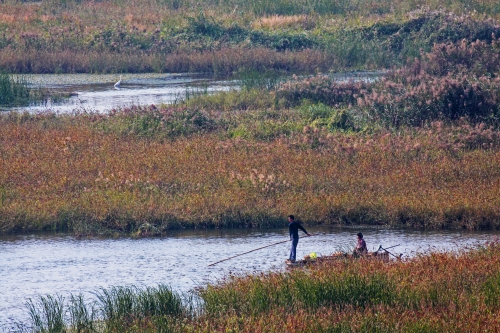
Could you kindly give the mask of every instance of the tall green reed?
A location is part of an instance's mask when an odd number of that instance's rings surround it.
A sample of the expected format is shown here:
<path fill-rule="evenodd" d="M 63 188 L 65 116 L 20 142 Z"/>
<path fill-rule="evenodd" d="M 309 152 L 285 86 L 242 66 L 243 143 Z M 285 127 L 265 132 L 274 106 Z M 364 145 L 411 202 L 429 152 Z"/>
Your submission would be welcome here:
<path fill-rule="evenodd" d="M 209 287 L 200 294 L 204 301 L 206 312 L 211 315 L 222 313 L 256 314 L 277 307 L 294 311 L 302 308 L 315 309 L 325 306 L 334 306 L 342 307 L 347 305 L 363 307 L 375 304 L 389 305 L 395 298 L 395 287 L 386 276 L 375 274 L 369 277 L 359 275 L 353 271 L 327 276 L 321 276 L 314 278 L 308 273 L 301 271 L 296 271 L 291 273 L 272 276 L 249 277 L 246 281 L 241 280 L 226 287 L 217 288 Z"/>
<path fill-rule="evenodd" d="M 49 296 L 40 296 L 39 301 L 28 300 L 27 305 L 32 325 L 33 332 L 48 333 L 56 333 L 63 332 L 65 327 L 64 310 L 64 299 L 60 296 Z"/>
<path fill-rule="evenodd" d="M 8 106 L 28 103 L 30 99 L 30 91 L 28 87 L 28 81 L 23 77 L 19 77 L 15 79 L 6 73 L 0 72 L 0 106 Z"/>
<path fill-rule="evenodd" d="M 98 314 L 96 310 L 94 302 L 90 303 L 85 303 L 83 296 L 80 294 L 75 296 L 71 294 L 70 301 L 67 308 L 69 315 L 69 326 L 77 333 L 89 333 L 97 331 L 98 324 L 97 322 L 98 318 Z"/>
<path fill-rule="evenodd" d="M 20 324 L 16 332 L 45 333 L 54 333 L 71 332 L 84 333 L 107 332 L 123 332 L 127 330 L 129 325 L 146 320 L 152 320 L 165 332 L 170 332 L 175 325 L 175 318 L 181 316 L 189 319 L 197 310 L 196 302 L 193 297 L 182 297 L 168 286 L 161 284 L 156 287 L 140 287 L 136 286 L 114 287 L 107 289 L 102 289 L 94 294 L 95 300 L 86 303 L 82 294 L 76 295 L 71 295 L 67 303 L 62 296 L 41 296 L 37 301 L 29 300 L 27 304 L 30 321 L 26 326 Z"/>
<path fill-rule="evenodd" d="M 108 326 L 119 325 L 125 320 L 131 320 L 143 317 L 160 316 L 174 316 L 182 314 L 184 310 L 182 299 L 177 293 L 174 293 L 170 287 L 162 284 L 157 287 L 147 287 L 143 288 L 135 286 L 125 287 L 113 287 L 110 289 L 103 289 L 96 294 L 99 309 L 101 310 L 103 319 Z"/>
<path fill-rule="evenodd" d="M 278 86 L 284 79 L 280 74 L 274 71 L 270 72 L 266 72 L 262 73 L 254 70 L 244 70 L 237 75 L 237 79 L 240 83 L 241 89 L 261 89 L 271 91 L 277 88 Z"/>

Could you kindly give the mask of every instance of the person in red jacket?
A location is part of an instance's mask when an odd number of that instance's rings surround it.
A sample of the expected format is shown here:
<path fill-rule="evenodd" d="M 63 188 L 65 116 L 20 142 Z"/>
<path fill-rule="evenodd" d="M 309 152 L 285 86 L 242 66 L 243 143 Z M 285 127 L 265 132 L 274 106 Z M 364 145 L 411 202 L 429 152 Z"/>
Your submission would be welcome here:
<path fill-rule="evenodd" d="M 366 243 L 364 239 L 363 240 L 363 235 L 360 231 L 357 235 L 357 237 L 358 237 L 356 246 L 353 252 L 354 252 L 355 255 L 364 255 L 368 253 Z"/>

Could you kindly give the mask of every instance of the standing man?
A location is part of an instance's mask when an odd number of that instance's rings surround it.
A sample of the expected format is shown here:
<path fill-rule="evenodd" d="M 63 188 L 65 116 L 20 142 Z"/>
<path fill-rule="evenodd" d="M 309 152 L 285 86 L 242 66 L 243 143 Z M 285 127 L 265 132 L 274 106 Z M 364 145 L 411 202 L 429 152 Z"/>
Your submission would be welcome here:
<path fill-rule="evenodd" d="M 299 223 L 294 220 L 294 216 L 289 214 L 288 218 L 289 224 L 289 229 L 290 239 L 292 242 L 289 259 L 290 262 L 295 262 L 296 260 L 296 250 L 299 239 L 298 231 L 299 229 L 303 231 L 307 236 L 311 236 L 310 235 Z"/>

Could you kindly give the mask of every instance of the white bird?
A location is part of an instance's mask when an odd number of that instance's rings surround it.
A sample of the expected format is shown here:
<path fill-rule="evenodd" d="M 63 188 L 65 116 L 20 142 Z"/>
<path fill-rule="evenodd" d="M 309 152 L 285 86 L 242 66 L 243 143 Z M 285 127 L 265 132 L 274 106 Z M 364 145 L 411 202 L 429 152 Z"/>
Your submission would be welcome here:
<path fill-rule="evenodd" d="M 120 80 L 114 84 L 114 87 L 117 89 L 119 89 L 121 84 L 122 79 L 122 75 L 120 75 Z"/>

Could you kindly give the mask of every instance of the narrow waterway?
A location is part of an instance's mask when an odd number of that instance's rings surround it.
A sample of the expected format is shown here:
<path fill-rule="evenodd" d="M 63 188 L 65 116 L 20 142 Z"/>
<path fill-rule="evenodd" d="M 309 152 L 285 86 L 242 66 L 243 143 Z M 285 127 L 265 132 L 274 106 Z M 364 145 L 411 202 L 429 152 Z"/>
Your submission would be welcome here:
<path fill-rule="evenodd" d="M 115 88 L 115 83 L 120 80 L 120 75 L 112 74 L 40 74 L 23 76 L 30 84 L 32 88 L 47 89 L 56 95 L 64 95 L 68 98 L 59 98 L 54 101 L 50 99 L 42 103 L 24 107 L 6 108 L 5 110 L 13 110 L 33 112 L 51 111 L 60 113 L 77 112 L 105 112 L 110 110 L 134 106 L 166 104 L 176 103 L 198 94 L 209 94 L 236 89 L 238 82 L 201 74 L 167 74 L 148 73 L 144 74 L 126 74 L 122 75 L 120 86 Z"/>
<path fill-rule="evenodd" d="M 197 95 L 213 94 L 219 92 L 240 89 L 243 84 L 255 83 L 266 78 L 243 79 L 235 77 L 230 79 L 203 74 L 183 73 L 175 74 L 143 73 L 141 74 L 122 74 L 119 87 L 114 86 L 121 78 L 119 74 L 42 74 L 26 75 L 20 76 L 28 82 L 31 88 L 49 90 L 56 96 L 66 95 L 68 98 L 49 99 L 40 104 L 18 107 L 0 108 L 0 111 L 27 111 L 33 113 L 49 111 L 58 113 L 81 112 L 106 112 L 111 110 L 135 106 L 167 104 L 177 103 Z M 353 72 L 351 73 L 339 73 L 329 75 L 338 81 L 355 80 L 371 81 L 383 76 L 383 72 Z M 273 79 L 278 81 L 287 77 Z"/>
<path fill-rule="evenodd" d="M 172 232 L 161 238 L 132 239 L 128 238 L 110 239 L 79 239 L 63 234 L 35 234 L 0 237 L 0 329 L 15 321 L 22 321 L 27 319 L 26 301 L 30 298 L 36 299 L 40 295 L 60 295 L 64 297 L 80 293 L 87 295 L 102 288 L 127 285 L 154 286 L 161 283 L 171 285 L 174 290 L 184 292 L 217 280 L 230 273 L 251 273 L 285 269 L 284 261 L 288 255 L 290 242 L 276 245 L 235 258 L 210 267 L 210 263 L 263 246 L 288 239 L 287 230 L 285 226 L 280 229 L 189 230 Z M 355 245 L 357 231 L 361 231 L 365 236 L 369 251 L 376 251 L 380 245 L 386 247 L 401 244 L 389 250 L 395 254 L 402 254 L 406 258 L 431 251 L 456 251 L 480 245 L 499 236 L 498 232 L 434 231 L 361 227 L 310 227 L 308 231 L 317 235 L 307 238 L 301 238 L 298 248 L 298 258 L 315 251 L 320 255 L 327 255 L 339 250 L 351 249 Z"/>

